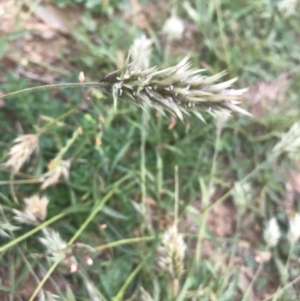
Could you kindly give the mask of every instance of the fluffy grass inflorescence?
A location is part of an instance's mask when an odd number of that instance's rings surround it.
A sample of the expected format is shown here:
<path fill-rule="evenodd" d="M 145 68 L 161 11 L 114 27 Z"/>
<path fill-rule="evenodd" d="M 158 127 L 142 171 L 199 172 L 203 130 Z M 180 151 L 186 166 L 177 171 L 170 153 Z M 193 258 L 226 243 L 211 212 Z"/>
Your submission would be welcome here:
<path fill-rule="evenodd" d="M 42 183 L 41 189 L 43 190 L 50 186 L 57 184 L 57 183 L 62 176 L 66 181 L 69 177 L 69 171 L 71 164 L 71 160 L 54 160 L 49 163 L 48 167 L 49 171 L 41 176 L 40 179 Z"/>
<path fill-rule="evenodd" d="M 182 274 L 183 274 L 184 270 L 184 260 L 186 248 L 186 245 L 183 239 L 183 237 L 179 232 L 178 234 L 178 229 L 176 225 L 173 225 L 168 228 L 163 235 L 162 241 L 161 245 L 158 250 L 159 255 L 158 262 L 159 266 L 164 270 L 170 274 L 173 279 L 179 279 Z"/>
<path fill-rule="evenodd" d="M 44 236 L 39 238 L 39 241 L 44 245 L 46 252 L 46 256 L 50 261 L 54 262 L 59 259 L 63 252 L 62 262 L 69 267 L 69 272 L 74 273 L 78 270 L 78 264 L 76 259 L 72 254 L 72 253 L 68 248 L 68 247 L 67 243 L 63 240 L 58 232 L 52 229 L 48 228 L 44 228 L 43 231 Z"/>
<path fill-rule="evenodd" d="M 9 152 L 9 158 L 7 162 L 5 164 L 6 166 L 11 168 L 14 174 L 18 172 L 27 160 L 29 159 L 33 152 L 37 150 L 38 146 L 39 136 L 35 134 L 26 134 L 28 135 L 23 135 L 19 137 L 14 140 L 14 146 L 12 146 Z"/>
<path fill-rule="evenodd" d="M 160 70 L 157 67 L 145 68 L 146 63 L 141 66 L 141 61 L 148 61 L 149 52 L 145 54 L 145 60 L 143 60 L 143 48 L 149 48 L 149 42 L 146 38 L 143 42 L 139 43 L 140 51 L 135 47 L 135 52 L 132 50 L 126 61 L 124 66 L 119 70 L 113 72 L 101 78 L 100 83 L 106 84 L 107 88 L 112 90 L 113 95 L 116 101 L 118 97 L 131 100 L 136 104 L 144 108 L 151 107 L 155 109 L 163 115 L 167 111 L 181 119 L 183 119 L 184 114 L 188 115 L 192 113 L 202 120 L 204 119 L 198 109 L 201 109 L 209 112 L 219 109 L 226 109 L 249 115 L 246 111 L 237 106 L 241 96 L 247 89 L 234 90 L 230 87 L 237 79 L 233 79 L 219 83 L 218 82 L 227 72 L 222 72 L 212 76 L 206 76 L 202 74 L 205 70 L 198 70 L 192 69 L 189 60 L 189 55 L 175 66 Z M 136 56 L 136 52 L 141 55 Z"/>
<path fill-rule="evenodd" d="M 15 217 L 14 217 L 18 222 L 28 224 L 32 224 L 34 225 L 39 223 L 45 220 L 47 213 L 47 206 L 49 202 L 49 200 L 46 196 L 40 197 L 38 195 L 34 195 L 32 196 L 24 199 L 24 202 L 25 206 L 23 211 L 19 211 L 14 209 Z"/>

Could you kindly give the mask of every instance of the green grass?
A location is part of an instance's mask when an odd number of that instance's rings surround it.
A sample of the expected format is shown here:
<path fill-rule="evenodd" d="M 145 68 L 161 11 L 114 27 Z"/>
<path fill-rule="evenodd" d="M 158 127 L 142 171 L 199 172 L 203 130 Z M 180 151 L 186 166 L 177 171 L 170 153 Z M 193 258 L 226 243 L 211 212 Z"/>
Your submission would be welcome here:
<path fill-rule="evenodd" d="M 91 90 L 87 98 L 86 89 L 65 89 L 22 94 L 6 99 L 4 107 L 0 109 L 1 163 L 6 162 L 13 139 L 22 134 L 40 133 L 39 151 L 28 161 L 17 175 L 12 176 L 10 170 L 1 165 L 0 176 L 0 230 L 6 230 L 7 236 L 0 235 L 0 272 L 6 275 L 0 283 L 0 297 L 4 291 L 14 300 L 18 300 L 22 286 L 27 277 L 40 279 L 25 298 L 31 301 L 53 272 L 64 276 L 72 286 L 70 291 L 60 287 L 56 292 L 62 300 L 177 300 L 244 300 L 259 300 L 286 301 L 297 300 L 299 293 L 299 242 L 291 246 L 288 240 L 289 220 L 299 209 L 297 192 L 287 210 L 288 194 L 286 190 L 287 173 L 296 169 L 297 161 L 284 154 L 274 159 L 272 149 L 299 118 L 299 73 L 296 68 L 289 78 L 289 86 L 281 101 L 278 95 L 263 116 L 252 118 L 235 113 L 218 134 L 216 123 L 210 114 L 203 112 L 207 124 L 192 116 L 178 121 L 175 127 L 169 130 L 171 116 L 163 117 L 152 110 L 148 113 L 127 101 L 119 100 L 115 110 L 113 97 L 104 90 Z M 240 77 L 234 88 L 243 88 L 257 82 L 274 81 L 281 73 L 290 71 L 299 65 L 299 43 L 300 27 L 297 16 L 286 17 L 278 11 L 277 1 L 266 0 L 246 1 L 215 0 L 211 1 L 193 0 L 182 4 L 174 2 L 166 3 L 164 12 L 158 10 L 156 19 L 151 19 L 145 33 L 155 41 L 151 63 L 164 68 L 180 61 L 189 52 L 194 66 L 201 68 L 205 65 L 210 75 L 228 69 L 228 78 Z M 125 58 L 131 43 L 144 32 L 134 23 L 126 24 L 123 15 L 131 9 L 128 1 L 115 1 L 107 6 L 103 0 L 99 7 L 92 1 L 66 1 L 53 1 L 54 5 L 79 7 L 85 11 L 68 40 L 73 50 L 70 55 L 60 54 L 60 61 L 68 60 L 73 66 L 69 77 L 60 76 L 60 82 L 76 82 L 79 71 L 83 70 L 88 80 L 97 81 L 104 75 L 116 69 L 116 58 L 119 51 Z M 184 263 L 185 272 L 179 277 L 172 276 L 160 264 L 159 251 L 164 232 L 175 219 L 178 205 L 178 225 L 187 246 Z M 46 220 L 35 226 L 16 223 L 12 209 L 23 210 L 23 199 L 37 193 L 47 195 L 50 200 Z M 164 60 L 166 42 L 161 32 L 165 18 L 172 9 L 183 19 L 187 28 L 193 28 L 182 41 L 174 42 L 170 48 L 170 57 Z M 72 159 L 69 178 L 41 192 L 38 178 L 47 171 L 47 165 L 63 150 L 63 160 Z M 2 60 L 0 64 L 5 81 L 0 84 L 0 89 L 4 94 L 40 84 L 18 76 Z M 56 231 L 69 246 L 54 259 L 46 251 L 50 249 L 40 242 L 44 228 Z M 271 217 L 276 217 L 282 234 L 279 245 L 269 249 L 263 238 L 263 230 Z M 22 38 L 22 31 L 0 39 L 0 56 L 6 58 L 8 48 Z M 233 196 L 235 182 L 251 184 L 250 191 L 239 204 Z M 219 235 L 210 228 L 215 217 L 224 228 L 232 222 L 234 228 L 229 235 Z M 230 220 L 221 220 L 220 203 L 231 209 Z M 65 258 L 77 261 L 78 269 L 72 274 Z M 201 254 L 208 242 L 214 247 L 209 256 Z M 253 105 L 249 98 L 241 106 L 252 111 Z M 19 230 L 5 229 L 4 222 L 18 226 Z M 263 257 L 269 251 L 270 261 L 259 262 Z M 93 265 L 86 264 L 87 256 L 93 260 Z M 74 136 L 80 126 L 83 133 Z M 141 5 L 150 5 L 146 0 Z M 209 192 L 214 187 L 215 195 Z"/>

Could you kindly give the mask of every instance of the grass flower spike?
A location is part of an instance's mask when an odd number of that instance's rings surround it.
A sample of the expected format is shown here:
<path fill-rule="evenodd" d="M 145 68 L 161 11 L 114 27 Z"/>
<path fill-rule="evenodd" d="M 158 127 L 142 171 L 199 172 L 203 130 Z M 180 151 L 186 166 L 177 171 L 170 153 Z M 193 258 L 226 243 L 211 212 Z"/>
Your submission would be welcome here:
<path fill-rule="evenodd" d="M 66 181 L 69 177 L 69 171 L 71 164 L 71 160 L 54 160 L 49 163 L 48 167 L 49 171 L 40 177 L 40 181 L 44 183 L 42 184 L 41 188 L 42 190 L 47 188 L 47 187 L 55 185 L 59 180 L 62 176 Z"/>
<path fill-rule="evenodd" d="M 64 253 L 63 263 L 67 265 L 69 268 L 69 272 L 73 273 L 77 271 L 78 269 L 78 264 L 76 259 L 73 255 L 71 251 L 68 250 L 68 248 L 67 244 L 61 237 L 59 233 L 51 229 L 45 228 L 43 230 L 44 237 L 40 237 L 39 240 L 45 247 L 46 248 L 46 252 L 47 258 L 51 260 L 51 261 L 55 261 L 61 256 L 61 252 L 65 252 Z"/>
<path fill-rule="evenodd" d="M 268 246 L 269 247 L 273 247 L 277 245 L 281 235 L 280 232 L 280 231 L 276 218 L 274 218 L 274 217 L 270 219 L 264 232 L 264 238 Z"/>
<path fill-rule="evenodd" d="M 56 260 L 59 252 L 66 250 L 67 246 L 67 244 L 61 237 L 59 233 L 51 229 L 45 228 L 43 231 L 44 237 L 39 238 L 39 240 L 46 248 L 48 253 L 54 261 Z"/>
<path fill-rule="evenodd" d="M 38 195 L 34 195 L 32 196 L 24 199 L 25 208 L 22 212 L 17 210 L 14 210 L 15 216 L 14 218 L 21 223 L 31 224 L 35 225 L 42 221 L 44 221 L 46 217 L 47 213 L 47 206 L 50 200 L 46 197 L 39 197 Z"/>
<path fill-rule="evenodd" d="M 165 270 L 171 275 L 173 279 L 178 279 L 183 274 L 184 270 L 184 260 L 186 248 L 186 244 L 184 242 L 182 235 L 178 233 L 177 225 L 173 225 L 166 230 L 163 236 L 162 240 L 162 244 L 158 250 L 159 256 L 158 263 L 161 268 Z"/>
<path fill-rule="evenodd" d="M 289 235 L 288 233 L 289 240 L 291 244 L 294 244 L 299 240 L 300 236 L 300 213 L 296 213 L 291 219 L 290 217 L 289 224 Z"/>
<path fill-rule="evenodd" d="M 237 207 L 245 209 L 246 208 L 248 203 L 251 202 L 252 194 L 251 192 L 252 190 L 250 183 L 246 182 L 245 183 L 235 182 L 234 187 L 232 194 L 233 198 L 234 198 L 234 202 Z"/>
<path fill-rule="evenodd" d="M 221 83 L 217 83 L 227 72 L 222 72 L 212 76 L 205 76 L 201 74 L 204 70 L 197 70 L 191 69 L 191 65 L 188 56 L 175 66 L 160 70 L 156 67 L 148 68 L 139 68 L 141 59 L 130 55 L 126 61 L 124 67 L 105 76 L 100 79 L 100 83 L 103 83 L 109 89 L 111 89 L 114 97 L 115 103 L 119 97 L 126 100 L 130 100 L 137 105 L 145 109 L 149 107 L 156 109 L 163 115 L 168 111 L 182 120 L 184 114 L 189 115 L 192 113 L 202 120 L 204 120 L 199 110 L 200 109 L 210 112 L 213 110 L 224 109 L 250 115 L 249 113 L 237 106 L 239 102 L 240 97 L 247 89 L 234 90 L 229 87 L 237 80 L 233 79 Z M 130 57 L 134 58 L 130 63 L 129 59 Z"/>
<path fill-rule="evenodd" d="M 38 135 L 32 134 L 26 134 L 28 135 L 23 135 L 19 137 L 14 140 L 14 146 L 10 149 L 9 154 L 10 158 L 9 159 L 5 164 L 7 167 L 11 167 L 14 174 L 16 174 L 21 168 L 25 162 L 29 159 L 31 155 L 38 147 Z"/>

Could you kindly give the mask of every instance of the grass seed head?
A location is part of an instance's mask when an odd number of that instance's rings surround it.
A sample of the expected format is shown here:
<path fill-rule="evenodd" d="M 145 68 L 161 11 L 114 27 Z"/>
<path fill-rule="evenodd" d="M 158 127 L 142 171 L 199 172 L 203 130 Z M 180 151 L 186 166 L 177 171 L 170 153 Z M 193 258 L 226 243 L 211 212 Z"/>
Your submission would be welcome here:
<path fill-rule="evenodd" d="M 60 234 L 52 229 L 46 228 L 44 228 L 43 231 L 43 237 L 39 238 L 39 241 L 46 247 L 47 253 L 51 255 L 52 257 L 56 257 L 57 253 L 58 253 L 65 250 L 67 247 L 67 243 L 61 238 Z"/>
<path fill-rule="evenodd" d="M 25 206 L 22 212 L 17 210 L 14 210 L 15 215 L 14 219 L 22 223 L 31 224 L 35 225 L 45 220 L 47 213 L 47 206 L 49 202 L 49 200 L 46 196 L 40 197 L 38 195 L 34 195 L 32 196 L 24 199 L 24 202 Z"/>
<path fill-rule="evenodd" d="M 181 234 L 178 233 L 177 225 L 173 225 L 168 228 L 165 232 L 162 239 L 162 243 L 158 250 L 159 256 L 158 261 L 158 265 L 163 269 L 167 271 L 174 279 L 178 279 L 183 274 L 184 270 L 184 260 L 186 248 L 186 245 Z"/>
<path fill-rule="evenodd" d="M 237 105 L 241 96 L 247 89 L 233 90 L 230 85 L 237 80 L 235 79 L 221 83 L 217 83 L 227 72 L 222 72 L 212 76 L 205 76 L 201 74 L 204 70 L 193 70 L 189 61 L 189 56 L 185 57 L 181 62 L 174 66 L 160 70 L 156 67 L 146 68 L 136 68 L 136 62 L 128 59 L 133 56 L 130 54 L 123 67 L 101 78 L 100 82 L 105 83 L 108 89 L 111 89 L 116 103 L 118 97 L 128 100 L 145 109 L 149 107 L 153 108 L 163 115 L 167 111 L 181 119 L 186 115 L 195 114 L 199 119 L 204 120 L 199 110 L 204 110 L 210 112 L 214 110 L 225 109 L 251 115 Z"/>
<path fill-rule="evenodd" d="M 300 213 L 296 213 L 294 216 L 289 219 L 289 232 L 288 237 L 291 244 L 294 244 L 299 240 L 300 236 Z"/>
<path fill-rule="evenodd" d="M 63 263 L 68 266 L 69 270 L 70 273 L 74 273 L 78 271 L 78 263 L 75 257 L 72 253 L 71 249 L 68 249 L 68 245 L 67 244 L 61 237 L 59 233 L 53 230 L 48 228 L 44 228 L 43 231 L 43 237 L 39 237 L 39 241 L 45 246 L 47 258 L 51 260 L 51 261 L 55 261 L 60 257 L 62 252 L 64 252 L 64 254 Z"/>
<path fill-rule="evenodd" d="M 232 195 L 236 206 L 244 210 L 245 209 L 246 209 L 248 203 L 250 203 L 252 198 L 252 188 L 250 183 L 246 182 L 243 183 L 239 182 L 235 182 L 233 191 Z"/>
<path fill-rule="evenodd" d="M 71 164 L 71 160 L 59 160 L 57 161 L 51 161 L 48 166 L 49 171 L 40 177 L 40 181 L 43 182 L 41 189 L 43 190 L 50 186 L 57 184 L 57 183 L 61 177 L 65 179 L 66 181 L 69 177 L 69 171 Z"/>
<path fill-rule="evenodd" d="M 162 31 L 164 35 L 166 35 L 168 39 L 172 40 L 177 39 L 181 39 L 184 31 L 184 23 L 181 19 L 174 15 L 167 19 L 163 26 L 163 27 Z"/>
<path fill-rule="evenodd" d="M 281 235 L 280 232 L 280 230 L 277 221 L 275 217 L 274 217 L 270 219 L 264 231 L 264 236 L 265 242 L 266 242 L 268 247 L 274 247 L 277 245 Z"/>
<path fill-rule="evenodd" d="M 8 167 L 11 167 L 14 174 L 16 174 L 30 157 L 35 150 L 37 150 L 38 146 L 38 141 L 39 136 L 35 134 L 26 134 L 28 135 L 23 135 L 19 137 L 14 140 L 14 144 L 11 148 L 9 152 L 9 158 L 7 162 L 4 164 Z"/>

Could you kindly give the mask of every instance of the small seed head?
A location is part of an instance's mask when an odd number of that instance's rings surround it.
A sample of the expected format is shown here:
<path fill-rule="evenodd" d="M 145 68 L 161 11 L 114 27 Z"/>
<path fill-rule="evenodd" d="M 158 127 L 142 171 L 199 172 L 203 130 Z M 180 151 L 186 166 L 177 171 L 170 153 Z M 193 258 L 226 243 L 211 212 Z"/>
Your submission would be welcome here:
<path fill-rule="evenodd" d="M 264 238 L 266 242 L 268 247 L 274 247 L 277 245 L 281 235 L 280 232 L 280 230 L 277 221 L 275 217 L 274 217 L 270 219 L 265 229 L 264 234 Z"/>
<path fill-rule="evenodd" d="M 49 171 L 40 177 L 40 181 L 43 183 L 41 187 L 42 190 L 46 189 L 47 187 L 55 185 L 59 180 L 62 176 L 66 181 L 69 177 L 69 171 L 71 164 L 71 160 L 57 160 L 59 161 L 51 160 L 48 166 Z"/>
<path fill-rule="evenodd" d="M 173 225 L 166 230 L 164 234 L 162 239 L 162 243 L 158 251 L 159 252 L 158 265 L 163 269 L 167 271 L 174 279 L 178 279 L 183 274 L 184 270 L 184 260 L 186 248 L 186 244 L 184 242 L 182 235 L 178 233 L 177 225 Z"/>
<path fill-rule="evenodd" d="M 294 216 L 289 219 L 289 235 L 288 233 L 289 240 L 291 244 L 294 244 L 299 240 L 300 236 L 300 213 L 296 213 Z"/>
<path fill-rule="evenodd" d="M 176 16 L 172 16 L 168 19 L 167 19 L 163 27 L 162 32 L 171 40 L 177 39 L 181 39 L 182 36 L 184 31 L 184 23 L 181 19 Z"/>
<path fill-rule="evenodd" d="M 31 224 L 35 225 L 45 220 L 47 213 L 47 208 L 49 201 L 49 200 L 46 196 L 40 197 L 38 195 L 34 195 L 32 196 L 24 199 L 24 202 L 25 206 L 23 211 L 14 210 L 15 216 L 14 218 L 18 221 L 22 223 Z"/>
<path fill-rule="evenodd" d="M 10 149 L 9 154 L 9 160 L 4 164 L 8 167 L 11 167 L 14 174 L 18 172 L 24 164 L 30 157 L 34 151 L 38 148 L 38 135 L 32 134 L 26 134 L 28 135 L 23 135 L 19 137 L 14 140 L 14 146 Z"/>

